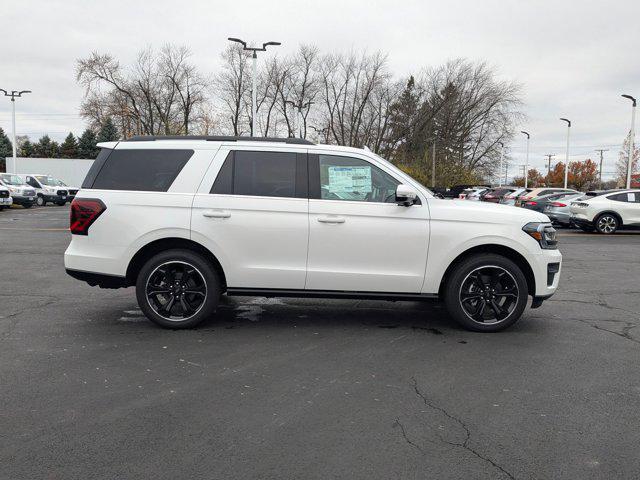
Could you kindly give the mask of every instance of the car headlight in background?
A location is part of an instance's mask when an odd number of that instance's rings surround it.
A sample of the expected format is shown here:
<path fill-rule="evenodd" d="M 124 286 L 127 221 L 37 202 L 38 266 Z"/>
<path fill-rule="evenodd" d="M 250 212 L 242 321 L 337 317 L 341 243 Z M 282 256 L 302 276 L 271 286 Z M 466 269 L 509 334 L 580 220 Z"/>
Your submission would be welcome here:
<path fill-rule="evenodd" d="M 532 222 L 525 225 L 522 230 L 537 241 L 542 249 L 557 249 L 558 240 L 557 239 L 557 233 L 550 223 Z"/>

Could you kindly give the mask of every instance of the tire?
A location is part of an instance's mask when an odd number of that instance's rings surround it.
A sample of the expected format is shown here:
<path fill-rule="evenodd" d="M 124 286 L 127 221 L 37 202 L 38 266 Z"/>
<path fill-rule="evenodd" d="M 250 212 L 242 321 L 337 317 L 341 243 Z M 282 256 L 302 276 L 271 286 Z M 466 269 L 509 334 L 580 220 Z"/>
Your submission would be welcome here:
<path fill-rule="evenodd" d="M 221 293 L 220 279 L 210 262 L 197 253 L 189 250 L 176 249 L 159 253 L 147 261 L 140 270 L 136 282 L 136 296 L 140 308 L 149 320 L 162 327 L 172 329 L 192 328 L 213 315 L 218 305 Z"/>
<path fill-rule="evenodd" d="M 37 196 L 36 203 L 39 206 L 46 206 L 46 202 L 47 203 L 42 196 Z"/>
<path fill-rule="evenodd" d="M 620 226 L 620 222 L 618 218 L 614 215 L 610 213 L 606 213 L 599 215 L 594 223 L 597 231 L 602 234 L 611 234 L 615 233 Z"/>
<path fill-rule="evenodd" d="M 464 260 L 454 267 L 445 284 L 444 300 L 448 311 L 455 321 L 468 330 L 480 332 L 496 332 L 506 329 L 518 320 L 526 307 L 528 298 L 528 287 L 526 279 L 520 268 L 512 261 L 505 257 L 495 254 L 479 254 Z"/>

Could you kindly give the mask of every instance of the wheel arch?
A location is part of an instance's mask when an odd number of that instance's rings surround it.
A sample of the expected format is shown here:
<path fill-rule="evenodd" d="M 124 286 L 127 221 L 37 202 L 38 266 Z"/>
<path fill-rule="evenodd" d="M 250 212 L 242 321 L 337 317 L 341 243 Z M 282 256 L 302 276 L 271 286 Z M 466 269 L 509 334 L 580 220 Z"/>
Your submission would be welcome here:
<path fill-rule="evenodd" d="M 208 249 L 202 245 L 192 240 L 178 237 L 171 237 L 154 240 L 146 244 L 137 251 L 133 256 L 130 261 L 126 271 L 127 285 L 135 285 L 136 279 L 139 272 L 146 261 L 158 253 L 171 249 L 183 249 L 193 251 L 202 255 L 211 263 L 218 274 L 222 283 L 222 291 L 226 290 L 226 276 L 221 264 L 215 255 Z"/>
<path fill-rule="evenodd" d="M 524 256 L 512 248 L 504 245 L 496 244 L 485 244 L 472 247 L 459 254 L 448 266 L 441 280 L 438 293 L 439 297 L 443 299 L 443 290 L 449 278 L 455 267 L 468 258 L 478 254 L 483 254 L 490 253 L 500 255 L 511 260 L 520 268 L 524 275 L 527 283 L 528 294 L 534 296 L 536 291 L 535 275 L 529 263 Z"/>
<path fill-rule="evenodd" d="M 618 213 L 613 210 L 605 210 L 597 213 L 594 218 L 593 223 L 594 221 L 594 226 L 596 225 L 599 218 L 604 215 L 608 214 L 613 216 L 617 218 L 619 224 L 618 228 L 622 226 L 623 226 L 623 222 L 622 218 L 619 213 Z"/>

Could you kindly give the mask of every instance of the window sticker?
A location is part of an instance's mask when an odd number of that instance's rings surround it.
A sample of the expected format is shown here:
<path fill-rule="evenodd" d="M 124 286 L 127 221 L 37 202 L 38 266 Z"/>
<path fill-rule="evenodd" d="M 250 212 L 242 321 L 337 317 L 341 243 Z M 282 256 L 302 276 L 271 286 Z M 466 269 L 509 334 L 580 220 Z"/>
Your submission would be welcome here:
<path fill-rule="evenodd" d="M 635 200 L 635 194 L 633 193 L 627 193 L 627 201 L 630 202 L 634 202 Z"/>
<path fill-rule="evenodd" d="M 337 195 L 354 193 L 363 194 L 372 193 L 372 182 L 371 167 L 367 166 L 328 166 L 328 172 L 329 182 L 328 191 Z"/>

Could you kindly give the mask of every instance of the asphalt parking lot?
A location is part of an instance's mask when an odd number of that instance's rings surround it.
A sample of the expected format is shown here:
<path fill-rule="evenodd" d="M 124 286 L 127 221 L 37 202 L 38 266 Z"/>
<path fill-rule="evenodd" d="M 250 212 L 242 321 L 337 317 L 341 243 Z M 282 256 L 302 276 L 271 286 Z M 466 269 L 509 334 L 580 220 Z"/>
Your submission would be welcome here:
<path fill-rule="evenodd" d="M 133 290 L 102 290 L 80 283 L 65 275 L 62 255 L 68 242 L 68 206 L 8 210 L 0 214 L 0 479 L 181 478 L 287 478 L 412 479 L 416 478 L 515 479 L 638 478 L 640 474 L 640 312 L 640 233 L 618 234 L 611 237 L 573 232 L 562 233 L 563 275 L 559 293 L 538 310 L 528 310 L 516 326 L 499 334 L 470 333 L 452 324 L 440 306 L 408 302 L 343 301 L 243 298 L 225 299 L 217 317 L 194 331 L 166 331 L 153 326 L 138 311 Z"/>

